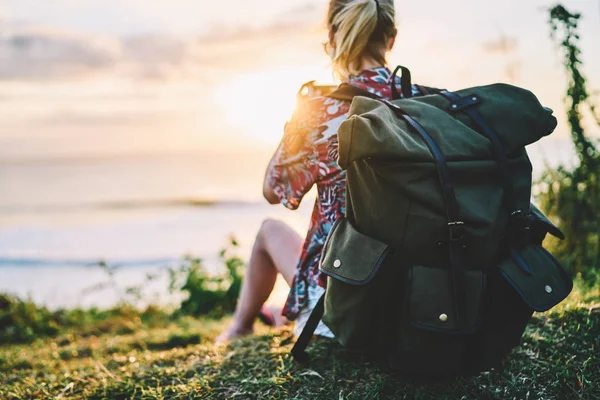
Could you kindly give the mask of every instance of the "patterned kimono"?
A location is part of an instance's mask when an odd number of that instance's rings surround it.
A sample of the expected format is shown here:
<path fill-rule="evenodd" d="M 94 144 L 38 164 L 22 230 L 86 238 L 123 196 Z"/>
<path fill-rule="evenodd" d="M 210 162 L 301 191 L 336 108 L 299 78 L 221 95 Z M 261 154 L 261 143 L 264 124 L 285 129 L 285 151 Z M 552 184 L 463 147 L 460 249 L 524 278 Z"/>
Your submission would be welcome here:
<path fill-rule="evenodd" d="M 296 274 L 283 313 L 290 320 L 296 319 L 302 310 L 313 306 L 319 298 L 310 298 L 323 293 L 326 286 L 326 276 L 320 273 L 318 263 L 327 236 L 336 220 L 345 214 L 346 190 L 345 171 L 342 171 L 337 163 L 338 153 L 338 143 L 337 130 L 348 114 L 351 103 L 318 96 L 299 105 L 285 128 L 283 139 L 267 172 L 268 182 L 284 206 L 292 210 L 297 209 L 304 195 L 316 184 L 318 193 L 308 231 L 296 270 Z M 391 71 L 385 67 L 365 70 L 344 82 L 391 100 Z M 396 85 L 400 93 L 400 82 L 397 78 Z"/>

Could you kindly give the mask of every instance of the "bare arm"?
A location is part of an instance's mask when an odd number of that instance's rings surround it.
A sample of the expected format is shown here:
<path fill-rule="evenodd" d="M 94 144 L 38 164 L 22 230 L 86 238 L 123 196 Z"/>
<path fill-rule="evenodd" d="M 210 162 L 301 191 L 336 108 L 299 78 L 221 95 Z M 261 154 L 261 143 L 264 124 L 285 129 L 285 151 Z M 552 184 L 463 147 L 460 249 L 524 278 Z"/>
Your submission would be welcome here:
<path fill-rule="evenodd" d="M 267 201 L 271 204 L 279 204 L 280 200 L 276 194 L 268 181 L 268 177 L 270 174 L 270 170 L 272 166 L 278 150 L 277 150 L 270 161 L 264 176 L 263 187 L 263 195 Z"/>
<path fill-rule="evenodd" d="M 304 122 L 300 123 L 293 121 L 299 118 L 303 121 L 304 116 L 296 112 L 291 123 L 286 124 L 283 137 L 268 166 L 265 175 L 263 185 L 263 195 L 270 204 L 282 204 L 287 208 L 293 210 L 297 209 L 304 195 L 316 182 L 319 172 L 318 163 L 315 157 L 315 150 L 312 140 L 308 140 L 312 131 L 310 127 Z"/>

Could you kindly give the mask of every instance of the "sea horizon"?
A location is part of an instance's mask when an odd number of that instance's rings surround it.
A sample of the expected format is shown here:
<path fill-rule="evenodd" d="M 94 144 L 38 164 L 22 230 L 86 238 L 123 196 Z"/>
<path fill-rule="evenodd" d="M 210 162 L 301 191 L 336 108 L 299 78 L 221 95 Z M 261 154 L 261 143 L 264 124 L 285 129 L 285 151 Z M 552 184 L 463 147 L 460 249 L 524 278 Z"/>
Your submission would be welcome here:
<path fill-rule="evenodd" d="M 261 187 L 264 170 L 272 150 L 257 152 L 210 152 L 165 154 L 103 155 L 88 158 L 70 157 L 38 159 L 0 160 L 0 264 L 0 291 L 32 299 L 53 308 L 77 306 L 110 306 L 120 301 L 120 296 L 100 291 L 97 295 L 88 294 L 83 300 L 80 293 L 107 278 L 99 265 L 106 265 L 115 269 L 118 285 L 123 292 L 129 285 L 144 284 L 145 275 L 180 265 L 187 256 L 202 258 L 209 273 L 218 273 L 223 267 L 217 255 L 233 235 L 240 244 L 236 250 L 243 259 L 248 258 L 254 237 L 263 219 L 276 218 L 290 224 L 302 237 L 306 231 L 315 197 L 314 190 L 304 199 L 299 210 L 292 212 L 279 205 L 270 206 L 262 198 Z M 539 176 L 545 167 L 575 162 L 574 153 L 569 140 L 547 138 L 528 148 L 535 176 Z M 157 300 L 169 303 L 164 281 Z"/>

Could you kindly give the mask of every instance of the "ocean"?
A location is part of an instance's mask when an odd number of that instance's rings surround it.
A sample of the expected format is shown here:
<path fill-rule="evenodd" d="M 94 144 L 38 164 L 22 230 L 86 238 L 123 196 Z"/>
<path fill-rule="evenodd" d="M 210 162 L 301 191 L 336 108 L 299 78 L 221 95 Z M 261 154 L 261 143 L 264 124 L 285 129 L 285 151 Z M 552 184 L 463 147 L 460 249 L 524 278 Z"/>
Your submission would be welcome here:
<path fill-rule="evenodd" d="M 309 193 L 298 210 L 292 212 L 279 205 L 271 206 L 261 199 L 263 173 L 269 158 L 269 152 L 232 154 L 184 154 L 99 157 L 82 159 L 64 158 L 45 160 L 0 160 L 0 291 L 30 298 L 51 308 L 70 307 L 108 307 L 124 299 L 127 286 L 144 285 L 146 301 L 168 304 L 178 301 L 177 295 L 168 294 L 165 267 L 178 267 L 186 255 L 201 258 L 209 271 L 216 272 L 222 268 L 218 255 L 233 235 L 241 245 L 235 250 L 246 260 L 261 222 L 266 218 L 278 218 L 288 223 L 302 235 L 306 231 L 314 201 L 314 193 Z M 537 175 L 548 165 L 574 162 L 572 146 L 567 139 L 547 139 L 529 148 L 529 152 Z M 101 261 L 115 270 L 111 277 L 98 266 Z M 147 275 L 158 273 L 162 277 L 147 283 Z M 278 298 L 286 297 L 280 281 Z"/>

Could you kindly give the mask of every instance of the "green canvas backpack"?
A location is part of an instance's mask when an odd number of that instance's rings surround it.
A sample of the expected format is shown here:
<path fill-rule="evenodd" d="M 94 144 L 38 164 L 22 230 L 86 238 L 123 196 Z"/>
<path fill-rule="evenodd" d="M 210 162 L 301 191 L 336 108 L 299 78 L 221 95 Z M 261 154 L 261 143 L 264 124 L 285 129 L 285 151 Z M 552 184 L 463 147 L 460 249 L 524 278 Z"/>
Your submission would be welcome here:
<path fill-rule="evenodd" d="M 346 216 L 336 222 L 326 241 L 320 262 L 320 270 L 329 276 L 326 292 L 317 305 L 292 351 L 293 356 L 300 361 L 307 360 L 306 347 L 320 319 L 330 328 L 339 343 L 348 349 L 377 356 L 402 373 L 435 376 L 475 373 L 499 365 L 506 354 L 517 345 L 533 312 L 548 310 L 566 298 L 572 289 L 572 281 L 555 258 L 541 246 L 547 233 L 563 239 L 563 234 L 531 203 L 532 169 L 525 147 L 554 131 L 557 122 L 550 109 L 543 107 L 531 92 L 504 83 L 451 92 L 420 87 L 421 96 L 388 101 L 350 86 L 343 86 L 329 96 L 340 99 L 353 99 L 348 117 L 339 128 L 339 164 L 347 173 Z M 409 71 L 403 68 L 403 93 L 411 93 Z"/>

